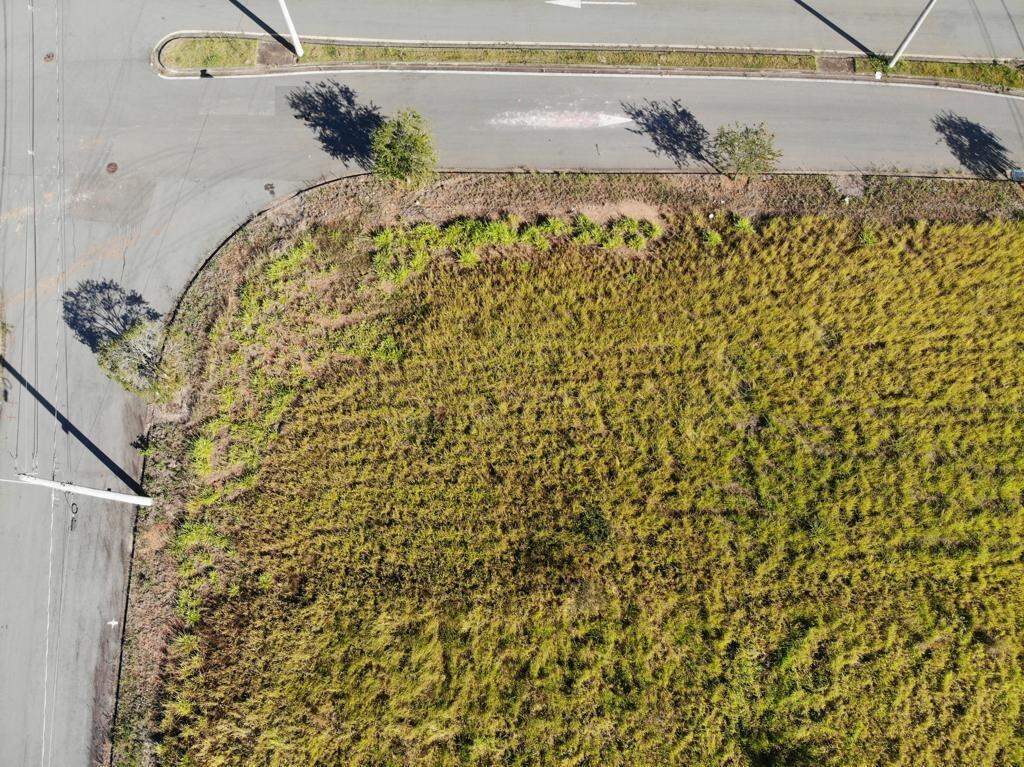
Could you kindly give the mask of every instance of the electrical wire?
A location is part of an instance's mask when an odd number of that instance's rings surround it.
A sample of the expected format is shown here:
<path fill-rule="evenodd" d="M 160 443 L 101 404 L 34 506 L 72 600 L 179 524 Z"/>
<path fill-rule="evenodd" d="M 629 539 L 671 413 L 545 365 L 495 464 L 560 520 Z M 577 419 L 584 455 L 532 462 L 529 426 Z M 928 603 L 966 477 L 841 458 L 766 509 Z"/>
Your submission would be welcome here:
<path fill-rule="evenodd" d="M 58 414 L 59 406 L 60 373 L 63 362 L 65 377 L 65 410 L 68 398 L 67 379 L 66 328 L 61 317 L 64 294 L 66 290 L 66 226 L 64 163 L 64 114 L 62 53 L 64 49 L 63 31 L 63 0 L 57 0 L 55 8 L 55 31 L 56 49 L 55 53 L 56 95 L 56 178 L 58 187 L 57 202 L 57 286 L 55 306 L 56 315 L 54 327 L 57 334 L 55 355 L 53 392 L 55 401 L 51 456 L 51 479 L 57 480 L 57 435 L 60 422 Z M 70 436 L 65 432 L 66 450 L 70 452 L 69 442 Z"/>
<path fill-rule="evenodd" d="M 39 312 L 38 289 L 38 216 L 35 150 L 36 125 L 35 44 L 35 7 L 34 0 L 29 0 L 29 66 L 28 79 L 30 95 L 29 120 L 29 159 L 32 233 L 31 240 L 26 239 L 26 249 L 31 242 L 32 280 L 33 340 L 33 375 L 37 380 L 39 376 Z M 38 473 L 39 425 L 39 402 L 35 401 L 32 411 L 32 474 Z"/>

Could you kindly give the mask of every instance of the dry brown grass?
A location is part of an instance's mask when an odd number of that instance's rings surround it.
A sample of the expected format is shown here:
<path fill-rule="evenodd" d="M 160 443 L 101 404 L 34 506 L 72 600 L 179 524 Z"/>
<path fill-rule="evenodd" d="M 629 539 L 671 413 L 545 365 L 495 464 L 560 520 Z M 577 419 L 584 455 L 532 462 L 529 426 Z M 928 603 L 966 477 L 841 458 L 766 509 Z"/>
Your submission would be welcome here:
<path fill-rule="evenodd" d="M 735 183 L 721 177 L 640 175 L 623 176 L 470 174 L 440 176 L 428 189 L 412 192 L 390 189 L 367 178 L 350 179 L 325 186 L 283 204 L 247 225 L 202 272 L 185 297 L 171 332 L 189 345 L 187 356 L 196 372 L 205 366 L 207 332 L 216 318 L 234 301 L 252 269 L 255 255 L 289 247 L 304 231 L 348 220 L 367 230 L 401 220 L 443 221 L 459 216 L 489 216 L 504 212 L 530 219 L 540 213 L 560 215 L 584 210 L 608 212 L 653 211 L 663 220 L 726 215 L 727 210 L 744 216 L 796 216 L 814 214 L 880 226 L 923 219 L 962 223 L 1024 216 L 1024 201 L 1015 186 L 973 181 L 926 181 L 868 178 L 863 196 L 844 202 L 830 178 L 784 176 Z M 170 631 L 177 625 L 175 561 L 168 548 L 171 530 L 179 523 L 189 489 L 186 484 L 176 493 L 185 465 L 173 463 L 147 467 L 147 487 L 167 500 L 157 511 L 140 515 L 131 589 L 118 719 L 115 732 L 117 765 L 148 765 L 153 757 L 152 733 Z M 211 410 L 193 407 L 185 431 L 175 424 L 155 424 L 153 434 L 165 451 L 189 452 L 183 436 L 189 426 L 210 417 Z M 186 407 L 209 399 L 195 390 L 182 395 Z M 291 347 L 301 340 L 285 337 L 279 342 Z"/>

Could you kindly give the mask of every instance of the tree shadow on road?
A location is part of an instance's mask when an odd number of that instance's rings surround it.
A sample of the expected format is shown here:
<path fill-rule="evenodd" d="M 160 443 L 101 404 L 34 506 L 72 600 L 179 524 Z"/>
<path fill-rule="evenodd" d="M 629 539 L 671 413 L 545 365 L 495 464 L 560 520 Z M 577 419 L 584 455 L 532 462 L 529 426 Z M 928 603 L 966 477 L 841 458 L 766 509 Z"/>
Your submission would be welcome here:
<path fill-rule="evenodd" d="M 135 291 L 127 291 L 112 280 L 90 280 L 81 281 L 75 289 L 63 294 L 63 319 L 74 333 L 77 339 L 96 353 L 108 343 L 122 338 L 140 322 L 157 320 L 161 316 Z"/>
<path fill-rule="evenodd" d="M 293 90 L 287 96 L 288 103 L 295 112 L 296 119 L 301 119 L 311 128 L 327 153 L 345 163 L 354 162 L 364 169 L 369 170 L 371 166 L 371 144 L 373 132 L 384 122 L 379 109 L 371 103 L 367 105 L 358 103 L 356 93 L 350 88 L 332 80 L 313 83 L 307 82 L 304 86 Z"/>
<path fill-rule="evenodd" d="M 624 111 L 638 126 L 629 129 L 632 133 L 649 136 L 655 148 L 649 151 L 668 157 L 680 168 L 692 162 L 702 162 L 712 166 L 709 134 L 702 124 L 677 100 L 666 102 L 648 100 L 643 104 L 622 104 Z"/>
<path fill-rule="evenodd" d="M 975 175 L 984 178 L 992 179 L 1004 177 L 1011 167 L 1011 162 L 1008 151 L 996 135 L 982 125 L 950 111 L 945 111 L 934 118 L 932 124 L 958 162 L 966 169 Z"/>

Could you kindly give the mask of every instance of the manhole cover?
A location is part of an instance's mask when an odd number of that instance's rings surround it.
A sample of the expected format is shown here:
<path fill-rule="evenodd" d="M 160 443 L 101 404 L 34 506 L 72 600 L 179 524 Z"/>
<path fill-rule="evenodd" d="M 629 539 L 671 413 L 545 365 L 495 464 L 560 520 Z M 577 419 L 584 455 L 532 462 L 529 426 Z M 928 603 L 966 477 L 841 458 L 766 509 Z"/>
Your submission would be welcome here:
<path fill-rule="evenodd" d="M 47 52 L 43 57 L 43 61 L 48 63 L 53 61 L 56 55 L 52 52 Z"/>
<path fill-rule="evenodd" d="M 111 162 L 106 165 L 106 171 L 111 174 L 116 173 L 119 167 L 116 162 Z"/>

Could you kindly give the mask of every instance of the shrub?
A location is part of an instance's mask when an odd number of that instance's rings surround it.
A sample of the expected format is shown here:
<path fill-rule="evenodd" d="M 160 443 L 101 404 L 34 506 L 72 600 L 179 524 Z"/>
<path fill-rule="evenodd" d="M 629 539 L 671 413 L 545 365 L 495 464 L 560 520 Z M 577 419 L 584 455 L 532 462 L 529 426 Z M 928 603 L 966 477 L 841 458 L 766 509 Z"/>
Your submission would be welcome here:
<path fill-rule="evenodd" d="M 756 175 L 773 171 L 782 155 L 774 146 L 775 137 L 763 123 L 756 126 L 745 126 L 738 123 L 732 126 L 722 126 L 715 136 L 711 153 L 718 170 L 732 176 L 741 175 Z"/>
<path fill-rule="evenodd" d="M 601 226 L 585 215 L 580 214 L 575 216 L 572 222 L 572 239 L 574 243 L 581 245 L 591 245 L 599 243 L 603 238 L 603 231 Z"/>
<path fill-rule="evenodd" d="M 374 173 L 377 177 L 411 187 L 421 186 L 431 178 L 436 164 L 436 158 L 431 137 L 420 114 L 414 110 L 403 110 L 376 129 L 372 138 L 371 153 Z"/>
<path fill-rule="evenodd" d="M 371 358 L 377 360 L 388 363 L 396 363 L 400 361 L 403 355 L 401 348 L 395 336 L 389 334 L 383 338 L 371 354 Z"/>
<path fill-rule="evenodd" d="M 754 230 L 753 222 L 749 217 L 737 216 L 734 221 L 733 227 L 739 232 L 744 233 L 752 233 Z"/>
<path fill-rule="evenodd" d="M 106 375 L 129 391 L 154 401 L 167 401 L 180 382 L 170 366 L 163 364 L 160 357 L 161 324 L 152 320 L 139 320 L 122 335 L 102 341 L 97 351 L 97 362 Z"/>
<path fill-rule="evenodd" d="M 486 249 L 495 247 L 526 246 L 546 253 L 556 241 L 570 236 L 574 243 L 585 246 L 599 246 L 606 249 L 628 248 L 639 251 L 645 248 L 649 240 L 662 236 L 661 228 L 653 222 L 625 217 L 603 226 L 582 214 L 575 217 L 571 223 L 559 218 L 545 218 L 530 224 L 522 224 L 514 216 L 491 220 L 463 218 L 455 220 L 441 227 L 430 223 L 422 223 L 410 228 L 401 226 L 390 227 L 377 232 L 372 239 L 374 250 L 372 257 L 374 269 L 381 279 L 399 285 L 412 275 L 422 272 L 435 257 L 452 254 L 462 265 L 471 266 L 477 264 Z"/>
<path fill-rule="evenodd" d="M 878 234 L 872 229 L 867 228 L 861 231 L 859 239 L 860 245 L 864 247 L 870 247 L 878 244 Z"/>
<path fill-rule="evenodd" d="M 722 245 L 723 241 L 722 235 L 718 232 L 714 230 L 705 230 L 702 235 L 702 239 L 705 245 L 706 245 L 710 248 L 716 248 Z"/>

